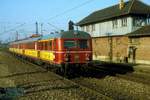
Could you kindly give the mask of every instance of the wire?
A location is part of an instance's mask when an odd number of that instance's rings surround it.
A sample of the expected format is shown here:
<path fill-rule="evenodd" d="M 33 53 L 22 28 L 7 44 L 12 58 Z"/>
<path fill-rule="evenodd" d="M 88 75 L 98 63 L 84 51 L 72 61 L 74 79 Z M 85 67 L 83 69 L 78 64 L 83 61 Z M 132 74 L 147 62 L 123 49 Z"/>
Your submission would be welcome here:
<path fill-rule="evenodd" d="M 76 6 L 65 11 L 50 18 L 50 20 L 52 20 L 56 18 L 64 15 L 65 14 L 70 12 L 83 6 L 89 3 L 95 1 L 93 0 L 87 0 L 87 1 Z"/>
<path fill-rule="evenodd" d="M 5 33 L 12 32 L 10 31 L 15 31 L 16 29 L 25 25 L 27 23 L 23 23 L 23 24 L 17 26 L 11 29 L 5 31 L 1 33 L 0 34 L 1 35 Z"/>
<path fill-rule="evenodd" d="M 50 23 L 48 23 L 49 25 L 60 31 L 61 30 L 63 30 L 54 25 Z"/>
<path fill-rule="evenodd" d="M 89 3 L 95 1 L 93 0 L 87 0 L 87 1 L 80 4 L 76 6 L 65 11 L 60 13 L 61 14 L 54 15 L 56 16 L 51 17 L 49 21 L 57 18 L 58 17 L 63 16 L 65 14 L 70 12 L 83 6 Z M 60 31 L 61 30 L 63 30 L 61 28 L 57 27 L 57 26 L 50 23 L 48 23 L 49 25 Z"/>
<path fill-rule="evenodd" d="M 93 0 L 87 0 L 87 1 L 82 3 L 78 5 L 63 12 L 61 12 L 61 13 L 54 16 L 49 19 L 51 20 L 56 19 L 56 18 L 64 15 L 65 14 L 70 12 L 83 6 L 89 3 L 95 1 Z M 16 30 L 16 29 L 25 25 L 25 24 L 26 23 L 22 24 L 16 27 L 9 30 L 5 31 L 1 33 L 0 34 L 0 35 L 6 33 Z M 56 27 L 56 26 L 49 23 L 47 23 L 53 27 L 57 28 L 55 29 L 62 30 L 60 28 Z"/>

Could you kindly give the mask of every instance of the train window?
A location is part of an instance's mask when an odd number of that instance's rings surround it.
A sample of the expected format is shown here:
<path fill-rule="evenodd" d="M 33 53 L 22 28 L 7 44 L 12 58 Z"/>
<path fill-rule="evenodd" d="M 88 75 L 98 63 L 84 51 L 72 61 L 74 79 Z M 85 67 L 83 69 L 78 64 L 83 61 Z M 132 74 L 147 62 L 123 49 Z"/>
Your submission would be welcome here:
<path fill-rule="evenodd" d="M 49 50 L 52 50 L 52 41 L 49 41 Z"/>
<path fill-rule="evenodd" d="M 33 43 L 27 43 L 27 49 L 35 49 L 35 44 Z"/>
<path fill-rule="evenodd" d="M 65 41 L 64 42 L 64 48 L 73 48 L 77 47 L 76 41 L 71 40 L 67 40 Z"/>
<path fill-rule="evenodd" d="M 89 46 L 88 40 L 80 40 L 79 43 L 79 48 L 82 49 L 87 49 Z"/>
<path fill-rule="evenodd" d="M 56 40 L 53 40 L 52 43 L 52 50 L 56 50 Z"/>
<path fill-rule="evenodd" d="M 41 42 L 38 42 L 37 46 L 38 45 L 37 49 L 38 47 L 38 50 L 42 50 L 43 46 Z"/>
<path fill-rule="evenodd" d="M 48 50 L 48 42 L 44 42 L 44 50 Z"/>

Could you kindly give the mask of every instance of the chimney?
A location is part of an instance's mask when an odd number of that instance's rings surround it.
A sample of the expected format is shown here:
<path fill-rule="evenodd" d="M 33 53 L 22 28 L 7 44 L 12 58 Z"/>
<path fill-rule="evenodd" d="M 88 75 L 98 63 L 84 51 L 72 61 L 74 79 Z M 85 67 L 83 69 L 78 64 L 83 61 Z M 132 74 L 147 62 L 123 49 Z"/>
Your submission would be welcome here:
<path fill-rule="evenodd" d="M 121 11 L 124 7 L 124 0 L 120 0 L 120 2 L 119 7 Z"/>

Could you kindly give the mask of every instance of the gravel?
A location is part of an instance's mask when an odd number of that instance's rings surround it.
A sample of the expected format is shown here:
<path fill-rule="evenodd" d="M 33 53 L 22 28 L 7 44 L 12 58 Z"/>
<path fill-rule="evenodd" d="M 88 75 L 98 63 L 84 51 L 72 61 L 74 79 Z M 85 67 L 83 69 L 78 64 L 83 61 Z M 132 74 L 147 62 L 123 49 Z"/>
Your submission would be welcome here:
<path fill-rule="evenodd" d="M 141 84 L 143 83 L 138 83 L 131 81 L 122 79 L 115 77 L 110 76 L 106 76 L 106 77 L 102 79 L 90 78 L 80 78 L 74 79 L 74 81 L 85 86 L 92 86 L 90 87 L 98 91 L 104 95 L 105 95 L 112 98 L 116 100 L 149 100 L 150 98 L 150 87 L 149 85 Z"/>
<path fill-rule="evenodd" d="M 6 88 L 11 87 L 19 88 L 23 89 L 23 94 L 16 97 L 18 98 L 15 99 L 24 100 L 111 100 L 111 99 L 105 96 L 90 89 L 83 87 L 80 86 L 76 84 L 75 83 L 61 77 L 51 72 L 49 72 L 42 68 L 38 66 L 31 64 L 26 64 L 13 57 L 13 56 L 9 54 L 4 52 L 0 52 L 0 87 Z M 1 100 L 1 95 L 0 98 Z"/>

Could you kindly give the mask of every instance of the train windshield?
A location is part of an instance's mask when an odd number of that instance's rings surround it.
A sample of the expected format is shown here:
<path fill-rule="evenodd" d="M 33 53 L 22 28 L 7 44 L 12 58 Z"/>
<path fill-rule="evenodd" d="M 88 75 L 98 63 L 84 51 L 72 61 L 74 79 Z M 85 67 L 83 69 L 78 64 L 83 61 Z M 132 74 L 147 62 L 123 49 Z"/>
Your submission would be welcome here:
<path fill-rule="evenodd" d="M 79 40 L 79 48 L 82 49 L 87 49 L 88 47 L 88 41 L 86 40 Z"/>
<path fill-rule="evenodd" d="M 76 41 L 71 40 L 68 40 L 64 41 L 64 48 L 76 48 L 77 46 L 77 45 Z"/>
<path fill-rule="evenodd" d="M 89 44 L 88 40 L 65 40 L 64 43 L 64 48 L 76 48 L 85 49 L 89 48 Z"/>

